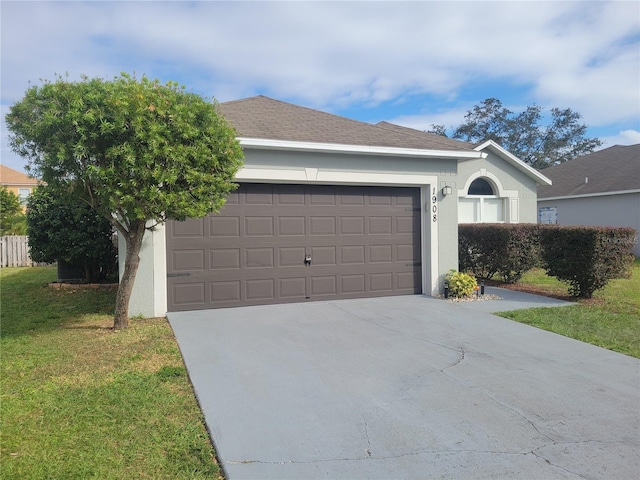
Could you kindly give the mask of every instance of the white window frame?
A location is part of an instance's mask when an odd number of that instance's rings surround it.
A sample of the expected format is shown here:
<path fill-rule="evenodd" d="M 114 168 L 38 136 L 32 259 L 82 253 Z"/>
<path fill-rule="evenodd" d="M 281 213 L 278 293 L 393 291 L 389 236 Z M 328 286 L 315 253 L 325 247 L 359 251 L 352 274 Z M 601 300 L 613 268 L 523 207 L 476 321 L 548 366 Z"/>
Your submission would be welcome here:
<path fill-rule="evenodd" d="M 18 188 L 18 195 L 20 202 L 21 205 L 26 205 L 28 197 L 31 195 L 31 188 Z"/>
<path fill-rule="evenodd" d="M 458 196 L 459 202 L 463 199 L 478 200 L 478 211 L 479 219 L 470 223 L 519 223 L 518 206 L 518 190 L 505 190 L 502 185 L 499 179 L 496 175 L 484 168 L 483 168 L 469 176 L 463 188 L 458 190 Z M 502 220 L 485 220 L 483 215 L 484 209 L 484 199 L 501 199 Z M 486 180 L 492 187 L 496 195 L 469 195 L 468 193 L 471 183 L 479 178 Z M 468 223 L 462 221 L 458 223 Z"/>
<path fill-rule="evenodd" d="M 506 208 L 505 207 L 505 198 L 494 195 L 466 195 L 460 199 L 478 200 L 478 213 L 479 219 L 472 222 L 473 223 L 507 223 L 505 219 Z M 496 199 L 501 200 L 500 204 L 501 214 L 502 220 L 486 220 L 484 201 L 487 199 Z"/>

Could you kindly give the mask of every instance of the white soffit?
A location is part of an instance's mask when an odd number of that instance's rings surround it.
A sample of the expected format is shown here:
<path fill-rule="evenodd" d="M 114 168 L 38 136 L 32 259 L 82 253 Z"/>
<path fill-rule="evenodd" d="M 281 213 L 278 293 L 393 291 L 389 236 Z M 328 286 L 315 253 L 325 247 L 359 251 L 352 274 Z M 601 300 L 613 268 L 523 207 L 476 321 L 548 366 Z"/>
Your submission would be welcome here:
<path fill-rule="evenodd" d="M 469 159 L 478 159 L 487 157 L 486 153 L 478 151 L 463 151 L 431 150 L 407 148 L 375 146 L 335 144 L 331 143 L 321 143 L 253 138 L 246 138 L 240 137 L 238 139 L 242 147 L 258 149 L 275 150 L 310 151 L 332 153 L 363 154 L 403 157 L 415 157 Z"/>

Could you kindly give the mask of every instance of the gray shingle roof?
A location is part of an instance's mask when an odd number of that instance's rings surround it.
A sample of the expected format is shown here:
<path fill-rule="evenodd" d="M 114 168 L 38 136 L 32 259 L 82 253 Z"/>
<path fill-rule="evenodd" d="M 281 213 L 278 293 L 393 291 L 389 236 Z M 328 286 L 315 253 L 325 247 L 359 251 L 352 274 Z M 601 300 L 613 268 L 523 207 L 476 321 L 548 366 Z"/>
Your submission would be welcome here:
<path fill-rule="evenodd" d="M 613 146 L 566 162 L 559 165 L 542 170 L 543 174 L 554 182 L 551 186 L 539 186 L 537 190 L 539 199 L 554 197 L 570 196 L 623 191 L 640 189 L 640 144 L 628 146 Z"/>
<path fill-rule="evenodd" d="M 218 105 L 220 112 L 235 128 L 240 137 L 307 142 L 422 149 L 429 150 L 464 151 L 469 152 L 474 150 L 470 144 L 384 122 L 374 125 L 269 98 L 263 95 L 250 98 L 222 103 Z"/>
<path fill-rule="evenodd" d="M 425 142 L 434 145 L 434 149 L 448 150 L 453 149 L 457 150 L 462 149 L 471 150 L 476 146 L 470 143 L 427 132 L 382 121 L 376 124 L 376 126 L 390 130 L 403 135 L 407 135 L 421 139 Z"/>

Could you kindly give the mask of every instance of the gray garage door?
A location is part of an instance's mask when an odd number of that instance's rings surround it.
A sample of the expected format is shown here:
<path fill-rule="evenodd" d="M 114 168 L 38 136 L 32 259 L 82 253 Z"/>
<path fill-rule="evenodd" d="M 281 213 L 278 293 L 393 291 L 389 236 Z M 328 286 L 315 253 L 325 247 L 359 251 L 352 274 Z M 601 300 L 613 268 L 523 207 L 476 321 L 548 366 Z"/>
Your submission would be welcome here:
<path fill-rule="evenodd" d="M 305 301 L 421 293 L 420 236 L 420 191 L 415 188 L 299 185 L 243 184 L 229 198 L 220 214 L 179 222 L 168 222 L 167 233 L 168 310 L 173 311 Z"/>

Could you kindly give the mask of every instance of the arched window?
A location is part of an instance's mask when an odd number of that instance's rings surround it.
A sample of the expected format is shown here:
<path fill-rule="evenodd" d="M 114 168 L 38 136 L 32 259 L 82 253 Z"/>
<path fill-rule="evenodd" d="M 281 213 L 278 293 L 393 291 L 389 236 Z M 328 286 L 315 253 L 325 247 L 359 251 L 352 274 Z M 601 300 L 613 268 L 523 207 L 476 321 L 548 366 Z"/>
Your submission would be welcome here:
<path fill-rule="evenodd" d="M 489 182 L 483 178 L 478 178 L 473 181 L 469 187 L 467 194 L 470 195 L 495 195 L 493 188 Z"/>
<path fill-rule="evenodd" d="M 459 198 L 459 223 L 465 223 L 498 222 L 504 222 L 504 201 L 495 190 L 493 184 L 485 178 L 479 177 L 471 182 L 465 196 Z"/>

